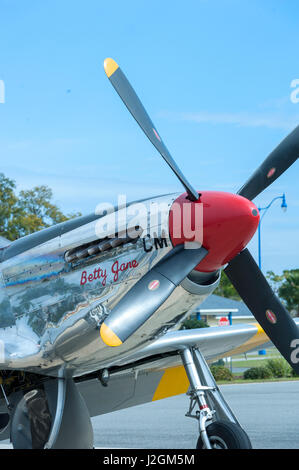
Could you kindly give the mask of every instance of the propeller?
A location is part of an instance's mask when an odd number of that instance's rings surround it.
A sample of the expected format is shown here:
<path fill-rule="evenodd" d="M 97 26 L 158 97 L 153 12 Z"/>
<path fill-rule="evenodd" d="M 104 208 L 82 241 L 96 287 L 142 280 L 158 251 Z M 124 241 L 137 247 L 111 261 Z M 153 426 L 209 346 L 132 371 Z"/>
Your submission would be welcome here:
<path fill-rule="evenodd" d="M 148 138 L 158 151 L 184 186 L 191 201 L 195 201 L 199 199 L 199 196 L 197 192 L 187 180 L 173 159 L 151 120 L 137 95 L 123 72 L 115 61 L 108 57 L 104 62 L 104 68 L 107 76 L 127 108 Z"/>
<path fill-rule="evenodd" d="M 254 199 L 258 195 L 271 184 L 295 162 L 299 156 L 299 125 L 270 153 L 270 154 L 238 192 L 238 194 L 250 200 Z"/>
<path fill-rule="evenodd" d="M 183 245 L 178 245 L 133 286 L 112 311 L 101 326 L 100 333 L 103 340 L 108 346 L 119 346 L 133 334 L 146 320 L 152 316 L 171 294 L 173 291 L 198 264 L 207 255 L 208 251 L 204 247 L 189 249 L 185 249 Z"/>
<path fill-rule="evenodd" d="M 299 364 L 292 360 L 292 356 L 293 348 L 299 344 L 299 329 L 292 318 L 273 291 L 249 251 L 246 249 L 230 261 L 224 271 L 227 275 L 242 299 L 255 317 L 273 343 L 297 373 L 299 373 Z M 250 200 L 254 199 L 258 195 L 290 167 L 297 159 L 299 155 L 299 125 L 270 153 L 270 154 L 238 192 L 238 194 Z"/>
<path fill-rule="evenodd" d="M 180 245 L 179 252 L 174 250 L 139 281 L 135 285 L 121 300 L 102 325 L 101 330 L 101 336 L 105 343 L 114 346 L 120 345 L 144 323 L 169 296 L 174 289 L 188 274 L 208 253 L 203 247 L 196 250 L 184 250 Z M 247 249 L 245 249 L 231 260 L 225 269 L 227 275 L 245 303 L 266 332 L 270 339 L 294 369 L 299 373 L 299 366 L 292 358 L 293 349 L 299 341 L 299 330 L 292 318 L 274 293 Z M 152 143 L 177 176 L 187 191 L 189 199 L 194 202 L 199 201 L 199 195 L 186 179 L 171 156 L 134 90 L 114 59 L 109 58 L 104 61 L 105 72 L 113 86 L 134 118 Z M 299 155 L 299 125 L 275 148 L 237 193 L 251 201 L 289 168 L 297 159 Z"/>
<path fill-rule="evenodd" d="M 299 346 L 299 329 L 288 312 L 274 293 L 249 251 L 245 249 L 230 262 L 224 271 L 247 306 L 251 311 L 268 336 L 276 347 L 297 373 L 299 374 L 299 361 L 293 357 L 294 349 Z"/>

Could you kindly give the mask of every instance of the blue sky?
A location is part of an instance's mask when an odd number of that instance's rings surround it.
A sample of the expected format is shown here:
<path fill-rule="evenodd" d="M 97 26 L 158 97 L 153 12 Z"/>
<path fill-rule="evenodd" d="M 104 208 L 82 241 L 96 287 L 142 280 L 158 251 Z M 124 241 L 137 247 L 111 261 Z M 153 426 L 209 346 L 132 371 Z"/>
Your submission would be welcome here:
<path fill-rule="evenodd" d="M 0 105 L 0 145 L 1 169 L 7 176 L 16 180 L 19 190 L 46 183 L 53 189 L 55 202 L 66 212 L 77 211 L 88 213 L 93 211 L 97 203 L 104 201 L 116 202 L 118 193 L 127 193 L 128 200 L 180 190 L 182 186 L 140 130 L 109 83 L 103 70 L 103 60 L 112 56 L 121 66 L 139 95 L 170 151 L 185 175 L 198 190 L 212 189 L 236 192 L 255 169 L 272 150 L 299 122 L 299 105 L 291 102 L 291 82 L 299 77 L 298 51 L 299 47 L 298 25 L 299 7 L 297 0 L 247 0 L 147 1 L 45 0 L 0 0 L 0 78 L 5 84 L 5 103 Z M 262 255 L 263 271 L 299 268 L 298 242 L 299 238 L 299 165 L 297 161 L 283 176 L 254 201 L 259 206 L 265 206 L 276 196 L 286 193 L 288 212 L 283 214 L 278 200 L 264 217 L 262 229 Z M 257 258 L 257 239 L 256 235 L 250 244 L 253 255 Z"/>

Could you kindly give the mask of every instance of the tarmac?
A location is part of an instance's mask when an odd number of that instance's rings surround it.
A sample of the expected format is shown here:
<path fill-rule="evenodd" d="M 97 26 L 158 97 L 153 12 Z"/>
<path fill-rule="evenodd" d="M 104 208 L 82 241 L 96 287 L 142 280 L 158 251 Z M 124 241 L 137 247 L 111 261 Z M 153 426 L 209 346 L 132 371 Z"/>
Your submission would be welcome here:
<path fill-rule="evenodd" d="M 184 395 L 178 396 L 101 416 L 92 419 L 96 446 L 103 447 L 164 449 L 169 448 L 179 449 L 188 448 L 195 449 L 198 436 L 197 420 L 185 417 L 189 402 L 189 398 Z M 272 382 L 224 385 L 219 388 L 242 426 L 249 436 L 254 449 L 299 449 L 299 381 L 289 381 L 287 382 Z"/>
<path fill-rule="evenodd" d="M 101 448 L 135 448 L 158 449 L 195 449 L 198 436 L 197 420 L 185 417 L 189 402 L 187 395 L 178 396 L 154 402 L 92 418 L 95 446 Z M 289 381 L 287 382 L 272 382 L 224 385 L 220 388 L 228 403 L 242 426 L 250 437 L 254 449 L 299 449 L 299 381 Z M 9 448 L 9 441 L 4 441 L 0 447 Z"/>

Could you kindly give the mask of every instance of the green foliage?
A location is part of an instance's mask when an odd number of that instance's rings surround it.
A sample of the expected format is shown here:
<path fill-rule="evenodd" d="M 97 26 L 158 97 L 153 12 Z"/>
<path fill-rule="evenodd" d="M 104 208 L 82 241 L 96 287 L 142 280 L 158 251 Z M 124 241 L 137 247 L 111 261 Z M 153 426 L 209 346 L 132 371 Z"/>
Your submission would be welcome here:
<path fill-rule="evenodd" d="M 205 328 L 210 326 L 205 322 L 203 320 L 199 320 L 196 318 L 187 318 L 183 323 L 181 329 L 188 329 Z"/>
<path fill-rule="evenodd" d="M 294 269 L 290 270 L 284 270 L 281 276 L 275 274 L 271 271 L 267 272 L 267 277 L 269 280 L 275 293 L 283 300 L 285 304 L 287 309 L 292 312 L 297 316 L 299 316 L 299 269 Z"/>
<path fill-rule="evenodd" d="M 296 377 L 296 374 L 284 358 L 276 358 L 265 361 L 265 365 L 251 368 L 245 371 L 243 375 L 244 379 L 262 379 L 275 378 Z"/>
<path fill-rule="evenodd" d="M 219 365 L 212 365 L 211 368 L 210 368 L 215 380 L 218 381 L 229 381 L 233 380 L 233 375 L 232 373 L 227 367 Z"/>
<path fill-rule="evenodd" d="M 217 361 L 213 363 L 212 362 L 212 366 L 224 366 L 225 364 L 225 362 L 222 358 Z"/>
<path fill-rule="evenodd" d="M 277 378 L 288 377 L 291 375 L 291 368 L 285 359 L 281 358 L 277 358 L 275 359 L 271 359 L 267 360 L 267 362 L 266 366 L 271 372 L 273 376 L 273 377 Z"/>
<path fill-rule="evenodd" d="M 1 235 L 12 240 L 16 238 L 14 227 L 14 223 L 19 215 L 19 211 L 17 205 L 18 200 L 14 192 L 15 186 L 15 182 L 4 176 L 4 174 L 0 173 L 0 202 L 1 200 L 0 209 L 0 235 Z"/>
<path fill-rule="evenodd" d="M 22 190 L 17 196 L 16 191 L 16 182 L 8 178 L 2 173 L 0 173 L 0 235 L 10 240 L 14 240 L 25 235 L 38 231 L 42 229 L 80 215 L 80 214 L 74 214 L 64 215 L 52 201 L 53 194 L 51 189 L 46 186 L 37 186 L 29 190 Z"/>
<path fill-rule="evenodd" d="M 246 380 L 268 379 L 273 377 L 273 375 L 272 371 L 268 368 L 264 366 L 258 366 L 260 367 L 255 367 L 248 369 L 244 372 L 243 377 Z"/>
<path fill-rule="evenodd" d="M 297 373 L 296 372 L 294 369 L 291 369 L 291 377 L 299 377 L 299 374 Z"/>
<path fill-rule="evenodd" d="M 215 289 L 214 294 L 217 295 L 235 300 L 241 300 L 240 296 L 239 295 L 234 287 L 231 283 L 229 279 L 223 271 L 221 277 L 221 278 L 219 286 Z"/>

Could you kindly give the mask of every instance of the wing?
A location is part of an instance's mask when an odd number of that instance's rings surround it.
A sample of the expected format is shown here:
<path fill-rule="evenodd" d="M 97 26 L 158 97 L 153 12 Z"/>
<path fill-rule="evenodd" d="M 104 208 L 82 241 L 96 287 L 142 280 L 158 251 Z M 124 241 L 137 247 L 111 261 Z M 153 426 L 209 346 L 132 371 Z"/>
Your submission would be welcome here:
<path fill-rule="evenodd" d="M 261 348 L 269 339 L 258 324 L 242 324 L 228 327 L 215 327 L 169 332 L 158 340 L 132 356 L 129 364 L 120 362 L 110 370 L 111 374 L 108 387 L 103 387 L 97 377 L 91 375 L 89 379 L 78 382 L 79 389 L 84 398 L 92 416 L 103 414 L 148 402 L 186 393 L 189 387 L 189 383 L 179 355 L 179 350 L 184 346 L 197 346 L 209 362 L 219 358 Z"/>
<path fill-rule="evenodd" d="M 258 324 L 241 324 L 225 327 L 214 327 L 190 330 L 183 330 L 170 332 L 131 357 L 129 363 L 120 362 L 110 369 L 109 387 L 104 387 L 99 380 L 97 373 L 75 379 L 77 386 L 85 401 L 91 417 L 141 404 L 166 398 L 176 395 L 187 393 L 189 387 L 189 383 L 179 355 L 180 348 L 191 346 L 198 347 L 209 362 L 225 356 L 230 356 L 255 349 L 259 349 L 270 340 Z M 7 439 L 9 435 L 9 427 L 0 434 L 0 440 Z M 6 408 L 4 400 L 0 400 L 0 413 L 6 413 Z M 296 324 L 299 325 L 299 319 L 296 319 Z"/>

